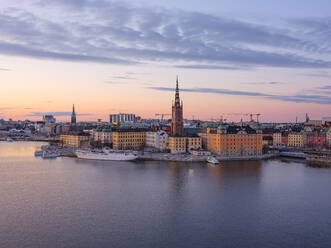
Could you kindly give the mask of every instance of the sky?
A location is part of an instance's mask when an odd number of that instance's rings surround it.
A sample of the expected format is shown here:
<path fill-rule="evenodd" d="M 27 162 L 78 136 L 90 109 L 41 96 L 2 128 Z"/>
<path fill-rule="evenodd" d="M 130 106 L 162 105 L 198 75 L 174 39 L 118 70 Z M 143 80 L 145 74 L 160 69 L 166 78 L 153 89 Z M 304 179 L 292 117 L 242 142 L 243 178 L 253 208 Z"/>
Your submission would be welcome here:
<path fill-rule="evenodd" d="M 266 122 L 303 120 L 307 112 L 313 120 L 331 115 L 331 2 L 326 0 L 267 1 L 263 0 L 183 0 L 179 1 L 133 0 L 128 1 L 90 0 L 1 0 L 0 8 L 0 118 L 26 119 L 37 120 L 47 113 L 53 113 L 58 120 L 67 121 L 73 104 L 75 104 L 78 120 L 96 120 L 100 118 L 107 122 L 109 114 L 123 112 L 134 113 L 145 118 L 154 118 L 157 113 L 171 114 L 171 103 L 174 97 L 175 80 L 178 74 L 185 118 L 207 120 L 223 117 L 229 120 L 237 120 L 241 117 L 249 119 L 248 113 L 261 113 L 260 119 Z"/>

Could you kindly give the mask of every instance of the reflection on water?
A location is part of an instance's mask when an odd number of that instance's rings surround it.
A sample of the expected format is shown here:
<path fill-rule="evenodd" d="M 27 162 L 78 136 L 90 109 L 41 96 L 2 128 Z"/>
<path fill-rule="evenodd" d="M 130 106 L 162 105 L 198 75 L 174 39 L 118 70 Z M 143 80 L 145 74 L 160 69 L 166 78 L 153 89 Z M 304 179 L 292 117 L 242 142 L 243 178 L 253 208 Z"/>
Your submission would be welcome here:
<path fill-rule="evenodd" d="M 59 158 L 55 160 L 43 160 L 33 156 L 34 151 L 40 147 L 43 143 L 4 142 L 0 144 L 0 236 L 0 247 L 190 247 L 330 247 L 331 239 L 329 233 L 331 222 L 329 215 L 331 207 L 331 200 L 326 189 L 331 189 L 331 170 L 309 168 L 299 161 L 285 161 L 281 160 L 234 162 L 224 162 L 220 167 L 212 167 L 204 163 L 182 163 L 149 161 L 141 162 L 123 162 L 89 161 L 72 158 Z"/>
<path fill-rule="evenodd" d="M 37 142 L 8 142 L 0 141 L 0 158 L 11 157 L 11 158 L 24 157 L 31 157 L 31 155 L 33 155 L 36 150 L 40 149 L 40 147 L 47 143 Z"/>

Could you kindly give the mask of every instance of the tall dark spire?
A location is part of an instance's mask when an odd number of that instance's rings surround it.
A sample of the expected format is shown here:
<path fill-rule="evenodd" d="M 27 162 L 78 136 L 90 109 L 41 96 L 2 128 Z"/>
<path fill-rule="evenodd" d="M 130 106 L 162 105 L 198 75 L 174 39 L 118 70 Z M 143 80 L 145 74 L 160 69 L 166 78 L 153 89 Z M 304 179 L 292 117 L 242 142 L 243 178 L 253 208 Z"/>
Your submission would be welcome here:
<path fill-rule="evenodd" d="M 176 106 L 180 106 L 180 102 L 179 91 L 179 86 L 178 77 L 177 75 L 176 82 L 176 87 L 175 100 L 175 104 Z"/>
<path fill-rule="evenodd" d="M 172 120 L 171 135 L 174 136 L 182 136 L 184 135 L 183 118 L 183 106 L 181 102 L 180 103 L 179 90 L 179 86 L 178 77 L 177 75 L 176 82 L 176 86 L 175 101 L 173 105 L 172 106 Z"/>
<path fill-rule="evenodd" d="M 75 107 L 73 103 L 73 107 L 71 117 L 71 124 L 76 124 L 76 118 Z"/>

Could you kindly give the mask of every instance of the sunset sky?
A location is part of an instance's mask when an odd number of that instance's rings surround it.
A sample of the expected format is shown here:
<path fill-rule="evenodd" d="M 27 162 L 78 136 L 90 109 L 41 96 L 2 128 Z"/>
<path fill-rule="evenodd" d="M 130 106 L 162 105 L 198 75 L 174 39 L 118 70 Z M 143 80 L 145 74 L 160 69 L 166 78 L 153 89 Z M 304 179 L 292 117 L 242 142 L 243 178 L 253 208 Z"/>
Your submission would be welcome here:
<path fill-rule="evenodd" d="M 303 121 L 306 111 L 314 120 L 326 116 L 331 116 L 331 0 L 310 1 L 296 0 L 267 1 L 263 0 L 180 0 L 157 1 L 152 0 L 109 1 L 73 0 L 1 0 L 0 8 L 0 118 L 27 119 L 38 120 L 44 113 L 53 113 L 58 120 L 68 120 L 72 105 L 75 104 L 79 120 L 95 120 L 99 118 L 107 120 L 110 113 L 129 112 L 147 118 L 154 118 L 156 113 L 170 113 L 176 78 L 178 74 L 181 91 L 181 97 L 184 102 L 184 118 L 205 119 L 218 118 L 224 113 L 262 113 L 262 121 L 295 121 L 296 116 Z M 228 119 L 236 120 L 241 117 L 228 115 Z"/>

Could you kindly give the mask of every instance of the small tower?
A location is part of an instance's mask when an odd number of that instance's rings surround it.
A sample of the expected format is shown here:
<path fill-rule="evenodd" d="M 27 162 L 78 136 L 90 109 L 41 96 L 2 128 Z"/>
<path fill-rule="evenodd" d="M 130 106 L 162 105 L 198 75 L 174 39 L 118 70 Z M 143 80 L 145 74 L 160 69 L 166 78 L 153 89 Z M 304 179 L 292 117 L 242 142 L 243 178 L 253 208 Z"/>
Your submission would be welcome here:
<path fill-rule="evenodd" d="M 71 124 L 74 125 L 76 124 L 76 118 L 75 107 L 73 103 L 73 107 L 71 117 Z"/>

